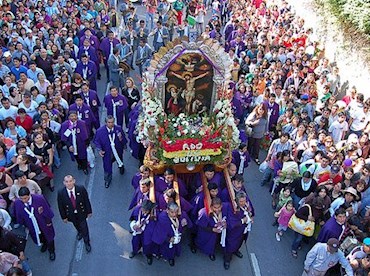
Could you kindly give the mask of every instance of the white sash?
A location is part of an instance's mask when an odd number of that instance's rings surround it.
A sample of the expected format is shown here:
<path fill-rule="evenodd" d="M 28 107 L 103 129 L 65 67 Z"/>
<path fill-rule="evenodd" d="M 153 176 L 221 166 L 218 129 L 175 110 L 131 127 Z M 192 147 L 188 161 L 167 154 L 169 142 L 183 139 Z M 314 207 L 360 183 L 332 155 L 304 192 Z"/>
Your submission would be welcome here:
<path fill-rule="evenodd" d="M 83 75 L 83 79 L 85 79 L 86 81 L 88 74 L 88 67 L 86 67 L 88 66 L 84 67 L 82 71 Z"/>
<path fill-rule="evenodd" d="M 213 215 L 213 219 L 217 225 L 217 228 L 221 230 L 221 238 L 220 243 L 222 247 L 225 247 L 226 243 L 226 228 L 221 225 L 223 224 L 221 223 L 226 222 L 226 217 L 222 217 L 222 220 L 220 215 L 220 217 Z"/>
<path fill-rule="evenodd" d="M 246 224 L 247 224 L 244 230 L 243 234 L 245 234 L 249 231 L 251 231 L 251 220 L 248 210 L 248 208 L 244 208 L 240 207 L 240 209 L 244 212 L 244 216 L 247 217 L 247 221 Z"/>
<path fill-rule="evenodd" d="M 172 223 L 171 226 L 173 230 L 174 234 L 174 241 L 169 244 L 169 248 L 173 248 L 173 245 L 180 243 L 181 239 L 181 233 L 179 233 L 179 221 L 177 217 L 174 221 L 171 217 L 170 219 Z"/>
<path fill-rule="evenodd" d="M 38 236 L 42 233 L 41 232 L 38 225 L 36 218 L 34 214 L 34 207 L 31 207 L 31 211 L 29 211 L 27 207 L 24 207 L 25 212 L 26 212 L 31 220 L 32 223 L 35 231 L 37 244 L 39 246 L 41 246 L 40 237 Z"/>
<path fill-rule="evenodd" d="M 147 224 L 149 223 L 150 215 L 149 213 L 145 218 L 141 218 L 142 213 L 140 210 L 139 215 L 137 221 L 132 221 L 130 224 L 131 230 L 133 231 L 132 235 L 135 236 L 143 233 L 145 229 Z M 135 230 L 134 226 L 139 226 L 140 228 L 139 230 Z"/>
<path fill-rule="evenodd" d="M 115 124 L 117 124 L 117 113 L 116 108 L 119 104 L 119 100 L 118 102 L 114 102 L 113 98 L 112 100 L 113 110 L 113 115 Z"/>
<path fill-rule="evenodd" d="M 74 127 L 71 131 L 72 137 L 72 143 L 74 150 L 73 154 L 76 155 L 78 154 L 77 149 L 77 143 L 76 130 Z"/>
<path fill-rule="evenodd" d="M 117 163 L 119 167 L 122 167 L 123 165 L 123 163 L 121 159 L 120 159 L 116 149 L 115 146 L 114 139 L 115 141 L 115 133 L 113 133 L 112 137 L 109 133 L 108 135 L 110 142 L 111 149 Z"/>

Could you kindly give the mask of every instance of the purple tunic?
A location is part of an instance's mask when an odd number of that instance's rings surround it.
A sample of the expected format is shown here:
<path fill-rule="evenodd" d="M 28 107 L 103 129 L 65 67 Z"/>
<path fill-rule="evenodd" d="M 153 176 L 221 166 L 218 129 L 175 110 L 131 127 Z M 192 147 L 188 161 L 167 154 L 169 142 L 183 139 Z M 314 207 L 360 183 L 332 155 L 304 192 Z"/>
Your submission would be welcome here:
<path fill-rule="evenodd" d="M 102 52 L 104 57 L 105 57 L 107 61 L 111 51 L 111 42 L 108 37 L 107 37 L 103 39 L 100 45 L 100 49 Z M 113 48 L 118 44 L 120 43 L 118 39 L 114 38 L 113 38 L 112 42 L 113 44 Z"/>
<path fill-rule="evenodd" d="M 232 164 L 233 162 L 236 166 L 238 172 L 241 162 L 241 158 L 239 150 L 233 150 L 232 153 Z M 244 162 L 243 171 L 248 167 L 248 163 L 250 162 L 250 157 L 248 152 L 246 152 L 242 154 L 245 158 Z"/>
<path fill-rule="evenodd" d="M 103 150 L 105 153 L 103 159 L 103 164 L 104 172 L 111 174 L 112 172 L 112 160 L 115 160 L 114 155 L 112 150 L 109 136 L 113 138 L 114 136 L 114 142 L 116 150 L 120 159 L 122 160 L 124 150 L 126 147 L 127 141 L 124 132 L 120 126 L 115 125 L 113 129 L 113 133 L 109 134 L 106 126 L 104 125 L 97 130 L 95 135 L 94 142 L 98 151 Z"/>
<path fill-rule="evenodd" d="M 139 187 L 139 183 L 142 178 L 142 176 L 140 172 L 138 173 L 137 173 L 132 177 L 131 184 L 134 188 L 135 190 Z"/>
<path fill-rule="evenodd" d="M 225 249 L 226 253 L 234 253 L 239 250 L 244 240 L 246 240 L 248 231 L 245 235 L 244 231 L 247 226 L 246 224 L 242 224 L 241 220 L 244 218 L 244 213 L 241 209 L 235 213 L 233 212 L 233 208 L 229 208 L 227 219 L 227 228 L 226 241 L 226 245 Z M 249 206 L 249 211 L 254 218 L 254 210 L 252 204 L 247 196 L 247 202 Z"/>
<path fill-rule="evenodd" d="M 81 55 L 84 53 L 89 57 L 90 61 L 94 62 L 95 65 L 98 61 L 99 60 L 97 54 L 96 48 L 90 46 L 86 50 L 84 47 L 80 47 L 79 49 L 77 58 L 80 60 L 81 60 Z"/>
<path fill-rule="evenodd" d="M 82 106 L 77 106 L 79 105 L 75 104 L 70 105 L 69 110 L 70 111 L 76 111 L 78 115 L 78 119 L 84 121 L 86 125 L 87 130 L 89 134 L 92 132 L 93 127 L 98 128 L 98 123 L 91 109 L 87 104 L 83 103 Z"/>
<path fill-rule="evenodd" d="M 109 115 L 113 116 L 114 106 L 112 105 L 118 102 L 118 105 L 116 105 L 116 117 L 117 121 L 116 124 L 122 127 L 123 125 L 123 120 L 125 111 L 128 107 L 127 99 L 122 95 L 120 95 L 120 94 L 115 97 L 114 97 L 110 94 L 109 94 L 105 96 L 103 101 L 105 106 L 107 110 L 107 115 Z"/>
<path fill-rule="evenodd" d="M 174 244 L 172 248 L 169 248 L 170 243 L 169 242 L 171 238 L 175 235 L 172 226 L 171 228 L 172 223 L 166 211 L 164 211 L 159 214 L 157 224 L 154 230 L 152 238 L 153 242 L 159 245 L 160 252 L 164 258 L 168 260 L 173 259 L 177 256 L 180 256 L 181 252 L 181 242 L 177 244 Z M 180 221 L 184 218 L 187 219 L 188 227 L 192 227 L 190 219 L 186 218 L 186 213 L 183 212 L 179 219 L 179 223 L 178 232 L 182 234 L 183 228 Z"/>
<path fill-rule="evenodd" d="M 140 189 L 140 187 L 138 187 L 135 191 L 133 196 L 128 210 L 130 210 L 135 207 L 140 206 L 141 206 L 142 202 L 147 199 L 150 199 L 150 191 L 149 191 L 145 194 L 142 193 Z"/>
<path fill-rule="evenodd" d="M 216 244 L 221 234 L 213 232 L 211 229 L 215 227 L 216 223 L 211 214 L 207 215 L 205 207 L 199 211 L 199 216 L 196 223 L 197 227 L 197 234 L 195 240 L 196 247 L 203 253 L 207 255 L 215 255 L 215 250 Z M 228 204 L 223 203 L 222 210 L 222 217 L 227 219 L 228 209 Z"/>
<path fill-rule="evenodd" d="M 99 106 L 100 108 L 101 104 L 101 103 L 98 96 L 96 91 L 90 89 L 88 93 L 86 95 L 81 91 L 80 95 L 81 95 L 84 100 L 84 103 L 90 106 L 91 109 L 94 115 L 94 116 L 98 123 L 99 124 L 97 128 L 100 127 Z"/>
<path fill-rule="evenodd" d="M 145 149 L 143 145 L 136 140 L 137 135 L 136 128 L 138 117 L 141 111 L 141 107 L 139 103 L 130 113 L 129 130 L 128 134 L 129 140 L 129 144 L 132 151 L 132 155 L 135 159 L 139 159 L 144 157 L 145 153 Z"/>
<path fill-rule="evenodd" d="M 156 192 L 157 204 L 158 204 L 157 206 L 158 210 L 163 211 L 165 211 L 167 208 L 167 202 L 166 202 L 163 194 L 157 193 Z M 186 200 L 182 197 L 180 195 L 180 203 L 182 212 L 188 213 L 192 210 L 193 206 Z"/>
<path fill-rule="evenodd" d="M 66 132 L 69 128 L 70 131 L 75 130 L 76 132 L 77 153 L 77 157 L 80 159 L 86 159 L 87 157 L 87 147 L 86 143 L 89 137 L 86 127 L 86 126 L 85 122 L 81 120 L 77 120 L 74 125 L 72 124 L 70 120 L 66 120 L 68 121 L 63 122 L 61 126 L 60 132 L 61 140 L 66 143 L 67 147 L 73 146 L 73 141 L 72 137 L 74 136 L 70 133 L 70 135 L 66 136 Z M 75 153 L 71 152 L 70 153 L 72 160 L 74 160 L 74 154 Z"/>
<path fill-rule="evenodd" d="M 158 254 L 159 250 L 158 245 L 153 242 L 152 239 L 153 233 L 156 225 L 156 221 L 152 218 L 150 218 L 148 223 L 145 228 L 142 234 L 137 235 L 132 237 L 132 245 L 133 251 L 136 255 L 142 246 L 143 250 L 144 255 Z M 130 220 L 137 220 L 140 212 L 141 206 L 137 206 L 132 212 Z M 140 217 L 143 218 L 143 216 Z"/>
<path fill-rule="evenodd" d="M 47 241 L 50 242 L 54 240 L 55 234 L 54 228 L 52 222 L 52 218 L 54 217 L 54 213 L 51 209 L 49 204 L 43 195 L 38 195 L 34 194 L 30 196 L 32 197 L 32 202 L 30 206 L 30 210 L 33 206 L 34 210 L 34 214 L 38 225 L 40 230 L 44 236 Z M 34 242 L 37 243 L 37 239 L 35 230 L 31 220 L 25 210 L 26 206 L 21 200 L 17 199 L 14 204 L 16 219 L 19 224 L 23 225 L 29 229 L 29 232 Z"/>
<path fill-rule="evenodd" d="M 163 193 L 166 189 L 170 188 L 174 188 L 173 185 L 173 183 L 167 183 L 164 177 L 162 176 L 155 178 L 155 190 L 161 193 Z M 183 181 L 179 178 L 177 180 L 178 184 L 179 192 L 182 197 L 186 197 L 188 193 L 185 185 Z"/>
<path fill-rule="evenodd" d="M 223 183 L 222 182 L 223 177 L 221 173 L 216 171 L 212 179 L 208 180 L 208 183 L 216 183 L 218 185 L 218 189 L 221 190 L 222 188 Z M 196 188 L 199 188 L 201 185 L 202 187 L 201 174 L 197 173 L 195 177 L 195 182 Z"/>
<path fill-rule="evenodd" d="M 80 38 L 80 43 L 79 47 L 83 47 L 83 44 L 86 39 L 87 39 L 90 41 L 90 45 L 96 49 L 99 49 L 100 45 L 99 39 L 94 35 L 92 35 L 88 38 L 84 35 Z"/>
<path fill-rule="evenodd" d="M 88 61 L 87 65 L 83 64 L 81 61 L 77 63 L 77 68 L 76 66 L 75 72 L 80 74 L 83 78 L 89 81 L 89 85 L 91 89 L 96 91 L 97 89 L 96 79 L 97 73 L 97 65 L 92 61 Z M 84 72 L 86 72 L 85 74 L 84 76 Z"/>
<path fill-rule="evenodd" d="M 318 242 L 326 243 L 330 238 L 334 238 L 339 239 L 344 229 L 343 230 L 342 225 L 338 224 L 334 216 L 333 216 L 324 224 L 320 231 L 318 236 L 317 241 Z"/>
<path fill-rule="evenodd" d="M 263 103 L 267 109 L 269 114 L 270 112 L 271 114 L 269 117 L 269 129 L 270 131 L 273 130 L 273 127 L 276 127 L 279 116 L 279 105 L 276 103 L 275 103 L 271 106 L 269 102 L 268 101 L 264 101 Z"/>

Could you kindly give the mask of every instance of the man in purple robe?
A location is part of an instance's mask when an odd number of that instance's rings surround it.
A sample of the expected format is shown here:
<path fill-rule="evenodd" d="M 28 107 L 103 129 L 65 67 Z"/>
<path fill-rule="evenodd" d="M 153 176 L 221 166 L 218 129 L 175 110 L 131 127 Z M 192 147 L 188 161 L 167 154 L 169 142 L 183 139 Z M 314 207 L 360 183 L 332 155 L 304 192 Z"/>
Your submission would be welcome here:
<path fill-rule="evenodd" d="M 205 207 L 199 211 L 199 216 L 196 222 L 197 228 L 197 234 L 195 240 L 195 244 L 198 249 L 203 253 L 209 256 L 210 260 L 215 261 L 215 250 L 217 242 L 220 241 L 221 246 L 224 248 L 226 244 L 226 239 L 227 217 L 229 205 L 227 203 L 223 203 L 218 197 L 214 197 L 216 198 L 212 198 L 209 215 L 208 215 Z"/>
<path fill-rule="evenodd" d="M 219 189 L 219 191 L 221 191 L 223 187 L 222 186 L 222 174 L 215 171 L 215 168 L 213 164 L 208 164 L 203 167 L 203 169 L 206 179 L 206 181 L 209 183 L 215 183 L 218 185 Z M 194 183 L 193 190 L 195 190 L 195 194 L 196 194 L 201 191 L 202 191 L 202 182 L 201 175 L 199 172 L 195 177 Z"/>
<path fill-rule="evenodd" d="M 241 175 L 238 174 L 231 178 L 232 184 L 232 188 L 234 192 L 234 196 L 236 196 L 237 193 L 242 191 L 245 192 L 244 181 L 244 179 L 242 175 Z M 223 202 L 228 202 L 230 203 L 232 201 L 230 195 L 229 191 L 227 187 L 225 187 L 220 194 L 220 196 L 219 196 Z"/>
<path fill-rule="evenodd" d="M 116 161 L 118 165 L 121 176 L 124 174 L 125 168 L 123 162 L 123 154 L 127 146 L 127 141 L 124 133 L 121 127 L 114 124 L 115 120 L 112 116 L 108 115 L 105 120 L 106 124 L 98 129 L 95 136 L 94 140 L 94 144 L 95 144 L 100 156 L 103 158 L 104 178 L 106 188 L 110 188 L 109 187 L 112 181 L 112 163 Z"/>
<path fill-rule="evenodd" d="M 75 72 L 80 74 L 84 80 L 87 80 L 91 89 L 96 91 L 97 87 L 96 80 L 97 71 L 97 67 L 95 63 L 93 61 L 89 60 L 89 57 L 84 53 L 83 54 L 82 52 L 81 59 L 77 64 L 77 68 L 76 66 Z"/>
<path fill-rule="evenodd" d="M 150 169 L 147 167 L 143 165 L 139 167 L 139 172 L 135 174 L 132 178 L 131 183 L 134 189 L 136 190 L 140 185 L 140 181 L 143 180 L 148 179 L 150 175 Z"/>
<path fill-rule="evenodd" d="M 87 29 L 84 30 L 84 34 L 80 39 L 79 47 L 82 47 L 84 43 L 85 40 L 89 40 L 91 46 L 95 48 L 95 49 L 99 49 L 100 48 L 100 44 L 99 40 L 96 36 L 92 34 L 91 30 L 87 28 Z"/>
<path fill-rule="evenodd" d="M 78 93 L 75 97 L 75 103 L 71 105 L 70 104 L 69 111 L 73 111 L 77 112 L 78 120 L 82 120 L 85 122 L 88 134 L 91 137 L 93 133 L 93 128 L 97 129 L 99 126 L 97 121 L 91 109 L 88 105 L 84 103 L 82 96 Z"/>
<path fill-rule="evenodd" d="M 320 231 L 318 236 L 317 241 L 318 242 L 326 243 L 330 238 L 335 238 L 341 240 L 341 238 L 344 233 L 346 226 L 345 228 L 346 218 L 346 213 L 345 209 L 341 208 L 340 208 L 335 211 L 334 217 L 333 215 L 323 226 Z"/>
<path fill-rule="evenodd" d="M 170 202 L 167 207 L 167 210 L 160 213 L 157 223 L 152 236 L 152 241 L 158 245 L 159 245 L 159 250 L 164 259 L 169 261 L 170 266 L 175 266 L 175 256 L 180 256 L 181 252 L 181 237 L 183 230 L 184 226 L 191 226 L 191 221 L 178 215 L 179 207 L 175 202 Z"/>
<path fill-rule="evenodd" d="M 93 113 L 98 125 L 97 127 L 100 127 L 100 123 L 99 108 L 101 105 L 101 103 L 97 94 L 97 92 L 91 89 L 90 88 L 88 83 L 84 82 L 81 86 L 81 89 L 80 94 L 82 97 L 84 101 L 84 103 L 88 105 L 91 109 Z"/>
<path fill-rule="evenodd" d="M 132 251 L 129 257 L 133 258 L 139 251 L 141 247 L 143 250 L 143 254 L 146 256 L 148 265 L 151 265 L 153 261 L 153 254 L 158 254 L 158 245 L 152 241 L 153 233 L 156 226 L 155 204 L 150 201 L 151 200 L 145 199 L 141 205 L 136 207 L 133 211 L 130 218 L 130 226 L 133 233 L 132 242 Z"/>
<path fill-rule="evenodd" d="M 115 124 L 123 128 L 123 122 L 125 111 L 128 107 L 127 99 L 122 94 L 121 96 L 118 92 L 118 88 L 114 86 L 111 86 L 109 90 L 110 92 L 111 93 L 105 96 L 103 101 L 105 106 L 107 110 L 107 115 L 113 116 L 115 120 Z"/>
<path fill-rule="evenodd" d="M 83 170 L 84 174 L 88 174 L 87 165 L 88 165 L 87 158 L 87 146 L 89 137 L 85 122 L 81 120 L 78 120 L 77 112 L 70 110 L 68 119 L 61 125 L 60 133 L 61 139 L 66 145 L 71 155 L 72 161 L 76 160 L 78 164 L 78 168 Z"/>
<path fill-rule="evenodd" d="M 163 176 L 157 177 L 156 176 L 155 183 L 155 190 L 158 192 L 162 193 L 166 190 L 169 189 L 174 188 L 175 175 L 175 171 L 171 168 L 167 168 L 165 171 Z M 186 197 L 188 193 L 188 192 L 184 183 L 181 179 L 177 178 L 179 193 L 182 197 Z"/>
<path fill-rule="evenodd" d="M 55 261 L 55 245 L 54 243 L 55 233 L 52 221 L 54 214 L 51 209 L 49 204 L 43 195 L 30 194 L 30 190 L 26 187 L 21 187 L 18 193 L 19 197 L 14 203 L 15 212 L 17 224 L 18 223 L 25 226 L 29 231 L 29 233 L 34 242 L 40 247 L 42 243 L 41 252 L 49 251 L 49 256 L 50 260 Z"/>
<path fill-rule="evenodd" d="M 150 199 L 150 195 L 149 197 L 150 191 L 150 187 L 151 183 L 149 178 L 147 178 L 139 181 L 139 187 L 137 188 L 136 189 L 133 196 L 128 210 L 132 210 L 131 209 L 140 205 L 141 205 L 144 200 Z"/>
<path fill-rule="evenodd" d="M 271 93 L 269 99 L 263 102 L 268 112 L 268 121 L 269 131 L 275 132 L 277 123 L 279 116 L 279 105 L 275 102 L 276 100 L 276 95 L 273 93 Z"/>
<path fill-rule="evenodd" d="M 102 51 L 104 62 L 105 67 L 107 71 L 107 79 L 109 79 L 109 76 L 108 59 L 111 53 L 112 54 L 113 54 L 113 50 L 120 42 L 116 37 L 115 39 L 114 34 L 112 31 L 108 31 L 107 35 L 108 36 L 102 39 L 100 46 L 100 50 Z"/>
<path fill-rule="evenodd" d="M 239 149 L 233 150 L 232 153 L 232 163 L 234 163 L 236 165 L 237 169 L 237 173 L 243 175 L 244 171 L 248 166 L 248 164 L 250 161 L 250 156 L 247 149 L 247 145 L 243 143 L 241 145 L 240 143 Z"/>
<path fill-rule="evenodd" d="M 177 202 L 177 199 L 178 195 L 174 189 L 170 188 L 163 192 L 162 193 L 156 192 L 157 205 L 157 209 L 160 211 L 165 211 L 167 207 L 167 205 L 171 202 Z M 182 213 L 188 217 L 187 215 L 192 209 L 193 208 L 191 204 L 181 196 L 179 196 L 180 205 Z"/>
<path fill-rule="evenodd" d="M 227 219 L 227 223 L 226 244 L 224 252 L 224 266 L 225 270 L 229 270 L 231 260 L 233 254 L 242 259 L 243 255 L 240 251 L 243 241 L 247 241 L 249 231 L 251 230 L 251 225 L 253 221 L 254 213 L 253 205 L 252 205 L 245 192 L 238 192 L 235 199 L 237 204 L 237 210 L 234 214 L 233 208 L 229 208 Z"/>
<path fill-rule="evenodd" d="M 99 62 L 99 58 L 97 52 L 98 49 L 90 45 L 90 40 L 86 39 L 83 42 L 83 47 L 82 45 L 79 49 L 77 58 L 78 58 L 80 61 L 83 54 L 84 54 L 89 57 L 89 60 L 95 63 L 96 67 L 98 68 L 100 63 Z"/>
<path fill-rule="evenodd" d="M 138 118 L 142 110 L 141 103 L 139 102 L 130 113 L 129 124 L 128 136 L 129 140 L 129 145 L 132 151 L 132 155 L 135 159 L 139 160 L 140 164 L 143 164 L 143 161 L 145 156 L 146 150 L 142 143 L 136 139 L 137 137 L 136 125 L 137 125 Z"/>
<path fill-rule="evenodd" d="M 246 47 L 243 41 L 242 40 L 241 36 L 237 36 L 234 40 L 230 41 L 230 47 L 228 48 L 234 48 L 237 56 L 240 57 L 240 53 L 246 50 Z"/>
<path fill-rule="evenodd" d="M 198 213 L 203 207 L 204 209 L 204 200 L 205 196 L 203 191 L 200 192 L 194 196 L 190 202 L 193 207 L 190 216 L 193 222 L 195 223 L 198 218 Z M 210 182 L 209 184 L 208 182 L 207 188 L 209 191 L 211 199 L 217 197 L 219 193 L 218 187 L 219 186 L 215 183 Z"/>

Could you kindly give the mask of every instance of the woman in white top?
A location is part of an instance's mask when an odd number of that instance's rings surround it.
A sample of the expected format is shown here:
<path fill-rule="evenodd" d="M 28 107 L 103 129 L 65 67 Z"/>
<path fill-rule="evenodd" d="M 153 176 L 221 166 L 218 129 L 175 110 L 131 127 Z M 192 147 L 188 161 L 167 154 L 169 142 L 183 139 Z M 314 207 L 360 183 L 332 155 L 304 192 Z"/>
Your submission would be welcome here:
<path fill-rule="evenodd" d="M 38 80 L 35 84 L 35 85 L 39 90 L 42 95 L 45 95 L 47 90 L 47 87 L 52 84 L 46 79 L 44 74 L 43 73 L 39 73 L 37 76 Z"/>

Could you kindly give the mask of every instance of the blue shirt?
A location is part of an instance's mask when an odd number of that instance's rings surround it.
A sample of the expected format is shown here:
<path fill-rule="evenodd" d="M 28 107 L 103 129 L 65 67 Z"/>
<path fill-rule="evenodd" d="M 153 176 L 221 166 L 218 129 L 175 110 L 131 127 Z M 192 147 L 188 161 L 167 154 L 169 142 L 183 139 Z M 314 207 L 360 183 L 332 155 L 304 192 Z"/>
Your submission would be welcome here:
<path fill-rule="evenodd" d="M 11 73 L 12 73 L 15 75 L 17 82 L 20 78 L 20 73 L 24 73 L 27 74 L 27 70 L 29 70 L 24 66 L 22 65 L 18 68 L 17 69 L 14 65 L 11 69 Z"/>

